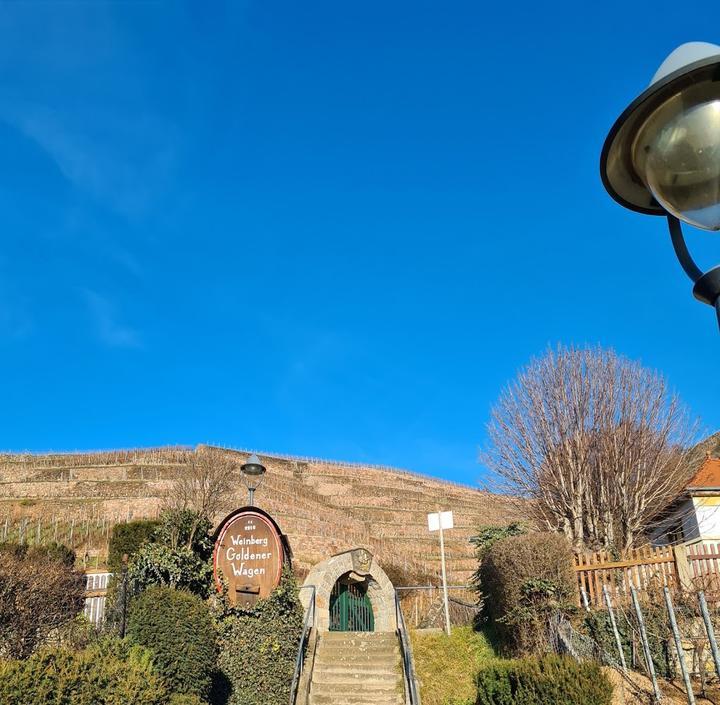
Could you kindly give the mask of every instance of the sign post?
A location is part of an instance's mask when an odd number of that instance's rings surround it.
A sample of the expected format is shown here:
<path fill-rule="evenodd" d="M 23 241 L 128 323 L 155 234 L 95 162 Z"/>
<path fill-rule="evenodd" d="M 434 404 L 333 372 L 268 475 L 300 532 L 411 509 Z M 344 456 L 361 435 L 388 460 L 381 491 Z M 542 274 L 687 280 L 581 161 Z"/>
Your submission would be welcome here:
<path fill-rule="evenodd" d="M 428 514 L 428 525 L 429 531 L 439 531 L 441 558 L 441 566 L 443 589 L 443 596 L 445 620 L 445 630 L 447 635 L 450 635 L 451 628 L 450 622 L 446 571 L 444 541 L 444 530 L 454 528 L 452 511 L 437 512 Z"/>

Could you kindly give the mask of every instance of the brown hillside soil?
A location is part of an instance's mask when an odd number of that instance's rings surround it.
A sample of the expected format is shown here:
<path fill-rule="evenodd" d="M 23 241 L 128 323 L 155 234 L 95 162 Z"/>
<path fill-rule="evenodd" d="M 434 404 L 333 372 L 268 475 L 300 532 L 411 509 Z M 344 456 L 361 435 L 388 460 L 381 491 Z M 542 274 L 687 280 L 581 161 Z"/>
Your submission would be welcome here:
<path fill-rule="evenodd" d="M 518 518 L 517 510 L 507 498 L 468 487 L 401 470 L 295 458 L 261 455 L 268 472 L 256 496 L 257 504 L 274 516 L 289 538 L 299 573 L 334 553 L 365 545 L 389 571 L 407 577 L 411 584 L 439 583 L 438 535 L 428 533 L 426 514 L 441 508 L 454 510 L 455 528 L 444 535 L 450 583 L 466 584 L 477 564 L 469 539 L 480 525 L 503 524 Z M 46 541 L 59 531 L 59 539 L 67 541 L 70 523 L 74 521 L 73 546 L 81 556 L 87 550 L 91 557 L 104 554 L 110 526 L 130 518 L 157 517 L 165 494 L 172 492 L 173 479 L 183 472 L 183 465 L 194 449 L 170 448 L 94 453 L 32 455 L 0 455 L 0 532 L 7 518 L 11 531 L 24 522 L 26 537 L 35 536 L 38 517 L 41 521 L 40 534 Z M 246 489 L 239 480 L 235 491 L 227 498 L 226 507 L 215 519 L 246 503 Z M 223 453 L 242 462 L 248 454 L 222 449 Z"/>
<path fill-rule="evenodd" d="M 635 672 L 629 672 L 627 679 L 614 669 L 604 668 L 603 670 L 613 685 L 614 689 L 612 705 L 649 705 L 654 703 L 653 691 L 651 681 L 643 675 Z M 674 684 L 661 680 L 660 685 L 663 697 L 663 702 L 669 705 L 687 705 L 687 698 L 683 689 Z M 701 697 L 696 692 L 696 704 L 701 705 L 714 705 L 714 702 Z"/>

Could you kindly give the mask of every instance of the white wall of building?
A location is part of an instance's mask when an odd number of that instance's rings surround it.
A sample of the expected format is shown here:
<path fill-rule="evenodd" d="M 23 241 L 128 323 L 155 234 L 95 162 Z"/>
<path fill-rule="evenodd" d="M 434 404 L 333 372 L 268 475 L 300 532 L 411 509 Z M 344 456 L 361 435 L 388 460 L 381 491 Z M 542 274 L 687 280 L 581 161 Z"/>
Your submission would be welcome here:
<path fill-rule="evenodd" d="M 698 528 L 698 538 L 705 540 L 720 540 L 720 497 L 714 496 L 708 497 L 693 497 L 693 503 L 695 519 Z"/>

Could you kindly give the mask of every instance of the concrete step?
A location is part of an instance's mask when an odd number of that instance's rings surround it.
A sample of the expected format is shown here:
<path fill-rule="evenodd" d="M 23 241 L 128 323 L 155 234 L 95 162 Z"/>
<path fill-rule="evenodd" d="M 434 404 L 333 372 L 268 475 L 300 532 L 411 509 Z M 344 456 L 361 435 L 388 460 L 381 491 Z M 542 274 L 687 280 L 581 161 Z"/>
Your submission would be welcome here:
<path fill-rule="evenodd" d="M 393 642 L 397 640 L 397 635 L 393 632 L 326 632 L 321 635 L 323 641 L 335 643 L 339 642 L 344 643 L 353 643 L 362 642 L 375 644 Z"/>
<path fill-rule="evenodd" d="M 329 640 L 340 639 L 340 640 L 345 639 L 364 638 L 372 641 L 382 641 L 396 638 L 395 632 L 391 631 L 327 631 L 322 633 L 322 637 Z"/>
<path fill-rule="evenodd" d="M 399 651 L 393 654 L 388 654 L 380 656 L 376 655 L 337 655 L 317 654 L 315 664 L 320 667 L 335 666 L 353 667 L 357 665 L 365 664 L 372 668 L 382 667 L 389 664 L 394 664 L 398 662 L 400 658 Z"/>
<path fill-rule="evenodd" d="M 335 693 L 340 694 L 371 693 L 380 695 L 387 694 L 394 695 L 400 692 L 401 682 L 397 679 L 396 681 L 383 682 L 365 681 L 361 683 L 313 683 L 313 693 L 318 695 Z"/>
<path fill-rule="evenodd" d="M 313 670 L 310 694 L 310 705 L 403 705 L 404 699 L 399 642 L 395 633 L 341 632 L 330 632 L 321 634 Z"/>
<path fill-rule="evenodd" d="M 380 695 L 369 693 L 358 692 L 351 694 L 339 694 L 335 693 L 316 695 L 311 692 L 310 699 L 310 705 L 404 705 L 404 696 L 399 693 L 395 695 Z"/>
<path fill-rule="evenodd" d="M 385 669 L 381 671 L 375 670 L 368 672 L 360 672 L 356 670 L 331 671 L 324 668 L 321 672 L 314 673 L 312 680 L 313 684 L 321 685 L 326 684 L 353 684 L 354 686 L 365 683 L 376 683 L 380 685 L 389 684 L 396 685 L 400 677 L 400 673 L 395 669 Z"/>
<path fill-rule="evenodd" d="M 369 657 L 376 656 L 382 658 L 393 658 L 399 651 L 399 645 L 397 644 L 370 648 L 356 647 L 342 647 L 338 648 L 329 645 L 325 645 L 321 642 L 318 647 L 318 655 L 326 655 L 332 658 L 336 656 L 341 657 L 345 656 L 360 657 Z"/>
<path fill-rule="evenodd" d="M 325 637 L 321 637 L 319 643 L 319 648 L 331 652 L 347 652 L 362 653 L 387 652 L 398 648 L 399 644 L 397 637 L 391 640 L 374 641 L 360 640 L 329 640 Z"/>
<path fill-rule="evenodd" d="M 339 674 L 356 673 L 363 676 L 384 675 L 397 675 L 400 671 L 400 666 L 399 661 L 385 661 L 381 663 L 353 662 L 335 663 L 337 662 L 320 663 L 316 661 L 314 672 L 317 674 Z"/>

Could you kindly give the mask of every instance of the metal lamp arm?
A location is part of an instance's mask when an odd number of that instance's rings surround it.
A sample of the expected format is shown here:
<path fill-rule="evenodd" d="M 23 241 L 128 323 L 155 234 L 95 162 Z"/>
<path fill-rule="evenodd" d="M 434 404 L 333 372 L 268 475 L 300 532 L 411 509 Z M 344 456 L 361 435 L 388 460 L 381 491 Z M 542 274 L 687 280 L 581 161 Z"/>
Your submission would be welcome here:
<path fill-rule="evenodd" d="M 720 325 L 720 267 L 715 267 L 706 272 L 702 272 L 693 259 L 689 252 L 685 242 L 680 221 L 675 216 L 668 214 L 667 218 L 673 246 L 677 257 L 684 271 L 695 284 L 693 291 L 695 298 L 715 308 L 719 327 Z"/>
<path fill-rule="evenodd" d="M 668 213 L 667 218 L 673 246 L 677 257 L 684 271 L 693 282 L 697 282 L 704 274 L 695 263 L 687 248 L 684 237 L 681 224 L 678 218 Z"/>

